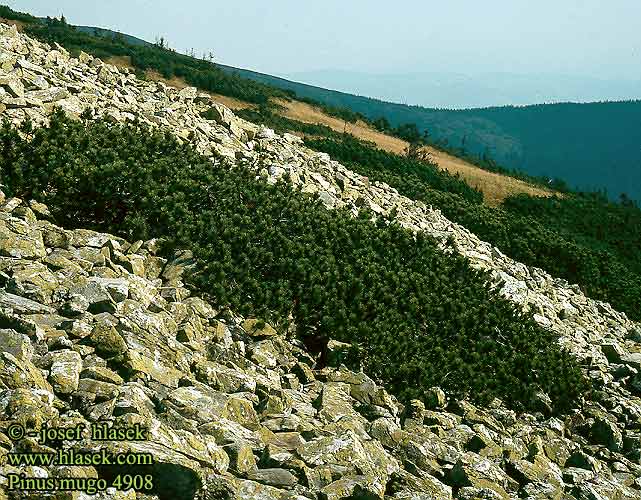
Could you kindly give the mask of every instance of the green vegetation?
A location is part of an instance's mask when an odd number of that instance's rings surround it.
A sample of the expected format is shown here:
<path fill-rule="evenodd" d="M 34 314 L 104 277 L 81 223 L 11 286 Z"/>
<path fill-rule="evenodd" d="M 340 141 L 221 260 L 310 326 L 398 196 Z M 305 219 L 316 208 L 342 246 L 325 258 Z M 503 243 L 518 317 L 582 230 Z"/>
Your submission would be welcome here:
<path fill-rule="evenodd" d="M 638 207 L 630 200 L 617 204 L 595 194 L 568 194 L 561 198 L 539 198 L 521 195 L 506 199 L 502 207 L 492 208 L 482 204 L 467 192 L 444 188 L 428 178 L 407 175 L 408 172 L 422 172 L 426 164 L 381 151 L 348 137 L 343 140 L 321 139 L 307 139 L 306 144 L 311 148 L 328 153 L 354 170 L 373 179 L 383 181 L 398 189 L 401 194 L 438 206 L 447 217 L 465 227 L 518 261 L 544 269 L 554 276 L 579 284 L 588 296 L 609 302 L 636 320 L 641 319 L 641 214 Z M 397 175 L 397 165 L 404 165 L 402 175 Z"/>
<path fill-rule="evenodd" d="M 57 42 L 74 54 L 78 54 L 81 50 L 106 59 L 113 56 L 128 57 L 137 71 L 155 70 L 165 78 L 180 77 L 188 83 L 204 90 L 218 93 L 254 103 L 262 104 L 267 103 L 270 97 L 291 98 L 290 93 L 242 78 L 235 74 L 224 71 L 209 61 L 194 58 L 180 54 L 160 45 L 135 45 L 128 42 L 122 37 L 115 37 L 96 36 L 79 30 L 65 23 L 54 19 L 44 23 L 30 24 L 26 29 L 27 34 L 47 43 Z"/>
<path fill-rule="evenodd" d="M 0 5 L 0 17 L 5 19 L 18 21 L 28 23 L 34 23 L 38 22 L 38 18 L 26 13 L 18 12 L 14 11 L 7 6 Z"/>
<path fill-rule="evenodd" d="M 540 198 L 523 195 L 508 198 L 500 209 L 480 206 L 483 195 L 459 179 L 439 170 L 425 161 L 418 161 L 382 151 L 349 135 L 339 134 L 324 126 L 307 124 L 283 118 L 267 109 L 240 113 L 247 120 L 263 123 L 281 132 L 293 130 L 320 137 L 308 138 L 305 143 L 313 149 L 326 152 L 356 172 L 395 187 L 401 194 L 441 208 L 445 215 L 492 243 L 514 259 L 545 269 L 551 274 L 578 284 L 588 296 L 610 302 L 634 319 L 641 319 L 641 251 L 641 213 L 633 201 L 623 198 L 624 203 L 612 203 L 604 196 L 592 193 L 570 193 L 563 181 L 557 180 L 551 185 L 566 192 L 565 198 Z M 379 128 L 414 143 L 428 140 L 415 126 L 406 125 L 393 129 L 381 118 L 373 124 Z M 482 159 L 490 170 L 506 173 L 488 157 Z M 539 179 L 516 175 L 530 181 Z"/>
<path fill-rule="evenodd" d="M 326 212 L 313 200 L 282 185 L 272 186 L 257 183 L 249 170 L 211 169 L 207 161 L 170 137 L 136 126 L 128 128 L 106 123 L 77 125 L 57 116 L 49 128 L 28 132 L 26 141 L 5 126 L 1 133 L 0 181 L 14 194 L 45 200 L 66 224 L 111 231 L 129 238 L 164 237 L 167 252 L 176 247 L 191 247 L 203 264 L 194 284 L 223 304 L 284 326 L 291 314 L 299 334 L 312 345 L 323 346 L 329 337 L 355 345 L 350 362 L 377 376 L 402 397 L 419 397 L 425 388 L 438 384 L 458 395 L 468 394 L 481 402 L 498 395 L 520 408 L 531 408 L 533 395 L 540 388 L 551 394 L 557 410 L 566 410 L 586 387 L 573 360 L 555 347 L 554 338 L 487 288 L 482 274 L 470 269 L 461 258 L 444 258 L 425 235 L 415 238 L 389 221 L 370 222 L 366 213 L 356 221 L 341 212 Z M 361 174 L 390 184 L 407 196 L 439 207 L 443 213 L 518 260 L 579 284 L 587 295 L 610 302 L 634 319 L 641 319 L 641 211 L 627 196 L 612 204 L 604 194 L 569 193 L 562 198 L 542 199 L 521 195 L 507 199 L 499 209 L 483 206 L 481 193 L 425 161 L 390 154 L 322 125 L 305 124 L 279 116 L 272 98 L 296 98 L 320 107 L 324 112 L 350 122 L 369 117 L 374 127 L 415 144 L 430 143 L 492 171 L 541 182 L 542 170 L 530 169 L 532 176 L 506 169 L 490 158 L 489 151 L 503 163 L 555 166 L 555 175 L 572 181 L 576 165 L 582 164 L 582 181 L 597 183 L 596 160 L 600 169 L 616 162 L 627 165 L 641 138 L 635 120 L 640 102 L 452 111 L 403 106 L 311 87 L 241 70 L 237 71 L 176 53 L 162 44 L 135 43 L 124 37 L 89 33 L 53 19 L 42 21 L 0 6 L 0 16 L 27 23 L 27 33 L 47 42 L 58 42 L 73 52 L 86 51 L 100 57 L 127 56 L 138 71 L 155 70 L 167 78 L 176 76 L 199 88 L 259 104 L 258 108 L 237 113 L 250 121 L 262 122 L 280 132 L 297 131 L 308 135 L 307 145 L 326 152 Z M 591 118 L 596 110 L 616 118 L 617 127 L 599 128 Z M 621 176 L 628 188 L 641 185 L 637 171 L 625 169 Z M 622 136 L 615 131 L 620 124 L 629 130 Z M 551 186 L 568 191 L 563 180 Z M 416 386 L 405 387 L 410 376 Z M 392 365 L 388 359 L 404 360 Z"/>
<path fill-rule="evenodd" d="M 440 385 L 458 397 L 466 395 L 481 403 L 498 396 L 515 408 L 535 408 L 534 397 L 540 388 L 551 396 L 556 412 L 570 409 L 588 388 L 575 359 L 558 347 L 555 337 L 491 289 L 485 274 L 470 268 L 464 257 L 443 255 L 432 239 L 423 234 L 415 235 L 384 219 L 374 223 L 366 210 L 358 220 L 341 210 L 327 211 L 318 200 L 291 189 L 285 182 L 272 186 L 255 180 L 255 171 L 212 164 L 187 145 L 181 145 L 172 136 L 137 125 L 121 125 L 106 121 L 73 122 L 58 112 L 47 127 L 31 130 L 25 125 L 22 135 L 6 122 L 0 131 L 0 182 L 10 194 L 47 203 L 58 220 L 68 226 L 93 227 L 132 239 L 163 237 L 167 253 L 177 247 L 191 248 L 201 264 L 193 282 L 216 301 L 247 315 L 256 315 L 283 327 L 291 314 L 297 331 L 310 345 L 325 346 L 329 337 L 354 344 L 347 362 L 354 367 L 361 366 L 403 399 L 421 397 L 429 386 Z"/>
<path fill-rule="evenodd" d="M 307 98 L 334 108 L 346 108 L 369 119 L 376 124 L 383 116 L 391 129 L 407 124 L 416 124 L 420 132 L 429 131 L 431 144 L 466 159 L 472 159 L 484 168 L 483 157 L 490 157 L 512 176 L 515 170 L 534 178 L 562 179 L 571 187 L 587 190 L 605 188 L 614 200 L 623 192 L 641 203 L 641 126 L 641 100 L 617 102 L 573 103 L 548 104 L 518 107 L 510 106 L 462 110 L 435 109 L 387 102 L 371 98 L 321 88 L 247 70 L 238 70 L 240 76 L 294 93 L 298 99 Z"/>

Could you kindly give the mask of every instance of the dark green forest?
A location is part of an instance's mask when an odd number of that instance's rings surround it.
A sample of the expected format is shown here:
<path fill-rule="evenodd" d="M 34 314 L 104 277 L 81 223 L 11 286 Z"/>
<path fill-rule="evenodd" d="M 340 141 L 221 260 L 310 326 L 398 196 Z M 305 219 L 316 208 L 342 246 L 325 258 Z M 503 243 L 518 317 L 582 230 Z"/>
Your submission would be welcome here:
<path fill-rule="evenodd" d="M 246 315 L 257 315 L 280 328 L 287 324 L 290 313 L 299 336 L 320 351 L 330 337 L 353 344 L 346 362 L 355 368 L 362 367 L 402 399 L 423 397 L 426 389 L 437 384 L 457 396 L 485 402 L 499 396 L 515 409 L 539 409 L 535 394 L 541 389 L 551 396 L 556 413 L 571 408 L 588 387 L 574 358 L 560 349 L 554 337 L 492 289 L 484 273 L 471 269 L 464 257 L 444 255 L 431 238 L 423 234 L 415 235 L 382 218 L 375 222 L 365 210 L 355 219 L 347 211 L 326 211 L 318 199 L 292 189 L 285 181 L 273 186 L 256 180 L 253 170 L 212 164 L 186 144 L 179 144 L 172 135 L 138 125 L 121 125 L 107 121 L 70 121 L 59 111 L 48 126 L 34 130 L 26 123 L 21 134 L 6 121 L 0 131 L 0 180 L 9 195 L 47 202 L 58 222 L 71 227 L 87 227 L 115 233 L 131 240 L 161 237 L 168 256 L 174 248 L 191 248 L 200 265 L 191 283 L 221 306 L 229 306 Z"/>

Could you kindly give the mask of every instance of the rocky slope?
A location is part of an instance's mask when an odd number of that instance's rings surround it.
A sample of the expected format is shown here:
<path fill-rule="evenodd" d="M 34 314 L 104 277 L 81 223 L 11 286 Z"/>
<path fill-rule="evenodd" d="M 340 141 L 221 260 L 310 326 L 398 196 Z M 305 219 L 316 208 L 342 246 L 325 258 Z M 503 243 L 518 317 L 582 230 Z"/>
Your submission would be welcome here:
<path fill-rule="evenodd" d="M 432 391 L 430 409 L 414 401 L 404 408 L 366 376 L 338 366 L 317 370 L 313 360 L 296 342 L 266 326 L 212 308 L 203 300 L 189 297 L 179 275 L 193 264 L 184 255 L 169 263 L 154 255 L 154 242 L 129 244 L 115 237 L 80 230 L 66 231 L 46 221 L 46 207 L 14 199 L 3 200 L 0 215 L 0 306 L 2 310 L 0 385 L 0 420 L 6 424 L 0 442 L 3 452 L 42 449 L 42 445 L 30 438 L 11 443 L 5 431 L 12 421 L 38 428 L 43 423 L 110 421 L 125 425 L 141 422 L 151 430 L 149 442 L 109 443 L 112 449 L 153 452 L 157 485 L 150 498 L 203 498 L 412 498 L 641 498 L 641 329 L 609 305 L 586 298 L 577 287 L 516 262 L 426 205 L 407 199 L 385 184 L 372 183 L 325 156 L 302 147 L 295 136 L 280 136 L 242 120 L 192 87 L 179 90 L 145 81 L 84 54 L 74 60 L 60 47 L 53 49 L 0 24 L 0 111 L 16 125 L 28 118 L 40 125 L 57 106 L 73 117 L 88 109 L 120 121 L 136 119 L 170 130 L 204 154 L 253 167 L 269 183 L 286 174 L 306 192 L 317 192 L 326 207 L 347 206 L 356 214 L 362 205 L 395 218 L 404 226 L 455 242 L 455 247 L 476 266 L 488 269 L 505 296 L 535 313 L 536 321 L 560 334 L 558 340 L 580 359 L 598 391 L 598 399 L 564 420 L 549 417 L 543 396 L 540 415 L 514 415 L 499 402 L 483 410 L 463 401 L 448 401 L 439 389 Z M 98 467 L 25 468 L 28 476 L 83 474 L 108 478 L 113 471 Z M 96 448 L 95 442 L 64 442 L 80 450 Z M 216 120 L 203 119 L 199 113 L 212 107 Z M 0 484 L 12 472 L 10 466 L 3 466 Z"/>

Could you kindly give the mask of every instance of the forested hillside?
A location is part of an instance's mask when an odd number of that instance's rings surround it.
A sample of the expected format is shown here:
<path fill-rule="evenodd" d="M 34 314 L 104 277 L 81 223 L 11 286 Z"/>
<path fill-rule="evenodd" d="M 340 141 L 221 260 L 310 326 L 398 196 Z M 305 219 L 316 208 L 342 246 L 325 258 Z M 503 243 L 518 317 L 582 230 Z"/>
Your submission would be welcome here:
<path fill-rule="evenodd" d="M 384 116 L 393 126 L 415 122 L 421 131 L 427 130 L 432 141 L 454 151 L 479 157 L 488 156 L 504 167 L 521 170 L 529 175 L 555 177 L 565 180 L 571 187 L 592 191 L 605 189 L 610 197 L 616 199 L 623 193 L 641 202 L 641 101 L 574 104 L 552 104 L 517 107 L 511 106 L 464 110 L 433 109 L 386 102 L 298 83 L 251 71 L 222 66 L 226 70 L 266 84 L 295 92 L 297 96 L 313 99 L 335 107 L 344 107 L 374 120 Z"/>
<path fill-rule="evenodd" d="M 73 51 L 88 50 L 99 56 L 127 55 L 138 70 L 150 68 L 170 76 L 180 76 L 194 85 L 259 104 L 258 108 L 240 113 L 247 118 L 274 127 L 279 131 L 294 130 L 317 137 L 308 141 L 309 146 L 329 153 L 358 172 L 389 184 L 406 196 L 433 204 L 441 209 L 449 217 L 498 247 L 511 257 L 536 266 L 579 285 L 589 296 L 611 302 L 634 318 L 640 318 L 638 305 L 641 301 L 641 265 L 639 258 L 641 213 L 633 203 L 612 204 L 601 196 L 574 194 L 548 201 L 526 196 L 507 201 L 500 209 L 491 209 L 481 204 L 482 196 L 459 179 L 443 174 L 426 161 L 404 158 L 378 150 L 370 145 L 337 133 L 324 126 L 305 124 L 284 118 L 273 112 L 272 96 L 290 99 L 295 93 L 290 89 L 280 90 L 273 86 L 278 82 L 269 77 L 262 84 L 246 78 L 247 72 L 231 73 L 217 65 L 176 53 L 166 47 L 150 44 L 132 45 L 120 36 L 97 37 L 55 19 L 44 23 L 34 21 L 26 30 L 45 41 L 57 41 Z M 330 106 L 342 106 L 344 98 L 387 106 L 405 112 L 418 109 L 367 100 L 333 92 Z M 402 115 L 394 134 L 420 138 L 418 127 L 407 125 L 411 115 Z M 327 112 L 333 112 L 347 120 L 355 120 L 359 116 L 341 108 L 329 107 Z M 474 121 L 477 132 L 490 122 L 489 117 Z M 629 110 L 624 104 L 605 104 L 601 106 Z M 541 108 L 547 112 L 560 107 L 540 106 L 530 110 Z M 319 90 L 306 87 L 295 91 L 301 93 Z M 590 129 L 589 120 L 584 116 L 585 131 Z M 464 117 L 473 111 L 462 111 L 455 114 Z M 434 111 L 443 117 L 448 116 L 448 111 Z M 516 112 L 527 111 L 531 108 L 511 109 Z M 379 120 L 386 128 L 395 125 Z M 547 154 L 548 148 L 541 146 L 541 154 Z M 542 131 L 540 137 L 544 136 L 542 122 L 537 122 Z M 9 12 L 0 12 L 3 16 L 14 15 Z M 491 117 L 492 110 L 482 110 Z"/>

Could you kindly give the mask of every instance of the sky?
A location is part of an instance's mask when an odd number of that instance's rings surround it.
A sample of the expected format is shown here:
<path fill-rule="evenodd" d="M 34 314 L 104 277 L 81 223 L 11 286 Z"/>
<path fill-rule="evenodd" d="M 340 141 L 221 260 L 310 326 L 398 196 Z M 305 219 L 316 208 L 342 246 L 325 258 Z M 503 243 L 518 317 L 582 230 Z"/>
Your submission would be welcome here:
<path fill-rule="evenodd" d="M 217 62 L 279 75 L 327 70 L 344 70 L 377 74 L 446 72 L 473 75 L 483 73 L 554 74 L 574 75 L 612 80 L 641 81 L 641 0 L 395 0 L 244 0 L 240 1 L 196 0 L 54 0 L 1 0 L 12 8 L 41 16 L 64 14 L 70 24 L 89 25 L 113 29 L 151 41 L 162 34 L 172 47 L 183 53 L 193 47 L 197 54 L 212 50 Z"/>

